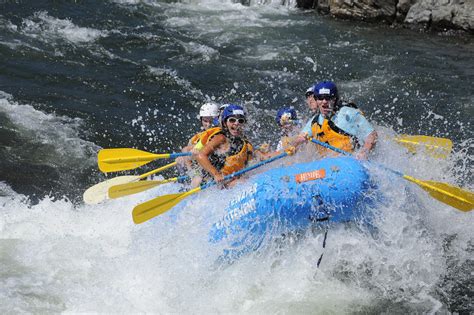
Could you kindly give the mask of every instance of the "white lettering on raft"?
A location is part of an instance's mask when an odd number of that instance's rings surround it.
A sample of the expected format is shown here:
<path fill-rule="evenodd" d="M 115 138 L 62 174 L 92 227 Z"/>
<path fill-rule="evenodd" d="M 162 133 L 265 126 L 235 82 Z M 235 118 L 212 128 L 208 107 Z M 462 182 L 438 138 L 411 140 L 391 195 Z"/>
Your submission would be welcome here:
<path fill-rule="evenodd" d="M 242 194 L 243 197 L 236 201 L 233 202 L 228 206 L 233 209 L 231 210 L 224 216 L 222 220 L 215 224 L 216 228 L 220 229 L 229 226 L 233 221 L 237 220 L 251 212 L 256 210 L 256 205 L 255 194 L 257 189 L 257 185 L 253 185 L 251 189 Z"/>

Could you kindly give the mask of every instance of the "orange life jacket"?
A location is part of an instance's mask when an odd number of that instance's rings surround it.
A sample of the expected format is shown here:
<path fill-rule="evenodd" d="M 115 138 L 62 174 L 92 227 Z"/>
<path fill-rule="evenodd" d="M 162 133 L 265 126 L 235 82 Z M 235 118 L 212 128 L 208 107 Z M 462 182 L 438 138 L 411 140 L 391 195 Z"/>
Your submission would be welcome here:
<path fill-rule="evenodd" d="M 238 138 L 244 143 L 240 144 L 238 148 L 232 148 L 232 142 L 229 151 L 223 154 L 213 153 L 208 157 L 212 165 L 224 175 L 228 175 L 244 168 L 247 164 L 251 157 L 253 153 L 253 146 L 245 139 Z M 200 150 L 211 140 L 211 138 L 218 134 L 224 133 L 220 127 L 214 127 L 200 133 L 199 141 L 195 144 L 195 149 Z M 227 137 L 228 141 L 233 141 L 228 138 Z"/>
<path fill-rule="evenodd" d="M 240 138 L 234 138 L 234 139 L 227 137 L 227 139 L 230 143 L 230 147 L 228 151 L 224 153 L 213 152 L 209 157 L 211 164 L 224 175 L 228 175 L 232 173 L 236 172 L 244 168 L 247 164 L 253 154 L 253 147 L 246 139 Z"/>
<path fill-rule="evenodd" d="M 225 163 L 220 171 L 225 176 L 236 172 L 246 167 L 253 153 L 253 147 L 249 142 L 245 141 L 244 145 L 243 145 L 241 150 L 237 154 L 226 156 Z"/>
<path fill-rule="evenodd" d="M 219 127 L 214 127 L 206 130 L 194 136 L 192 139 L 195 137 L 199 135 L 199 137 L 196 142 L 194 148 L 198 150 L 200 150 L 208 143 L 211 138 L 217 134 L 222 132 L 222 129 Z"/>

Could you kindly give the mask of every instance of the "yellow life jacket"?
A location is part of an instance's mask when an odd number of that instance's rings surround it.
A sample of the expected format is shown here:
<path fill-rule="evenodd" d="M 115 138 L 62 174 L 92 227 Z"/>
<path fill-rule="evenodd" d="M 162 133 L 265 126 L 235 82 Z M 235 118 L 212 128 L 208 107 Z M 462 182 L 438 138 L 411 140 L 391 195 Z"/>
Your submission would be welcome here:
<path fill-rule="evenodd" d="M 325 118 L 321 127 L 317 121 L 318 117 L 316 117 L 312 125 L 312 134 L 314 138 L 320 141 L 350 153 L 354 152 L 355 147 L 355 143 L 353 141 L 353 137 L 346 133 L 342 130 L 337 127 L 332 121 Z M 318 146 L 318 150 L 321 155 L 326 155 L 332 151 L 322 146 Z"/>
<path fill-rule="evenodd" d="M 203 132 L 200 132 L 194 135 L 189 141 L 192 145 L 196 145 L 199 141 L 201 136 L 205 131 L 201 131 Z"/>
<path fill-rule="evenodd" d="M 284 149 L 291 145 L 293 142 L 295 138 L 295 137 L 286 136 L 282 136 L 280 140 L 282 150 L 283 149 Z"/>
<path fill-rule="evenodd" d="M 197 136 L 199 135 L 195 144 L 195 145 L 194 149 L 198 150 L 198 151 L 202 149 L 208 142 L 211 138 L 217 134 L 222 132 L 222 129 L 219 127 L 214 127 L 206 130 L 194 136 L 192 139 Z"/>

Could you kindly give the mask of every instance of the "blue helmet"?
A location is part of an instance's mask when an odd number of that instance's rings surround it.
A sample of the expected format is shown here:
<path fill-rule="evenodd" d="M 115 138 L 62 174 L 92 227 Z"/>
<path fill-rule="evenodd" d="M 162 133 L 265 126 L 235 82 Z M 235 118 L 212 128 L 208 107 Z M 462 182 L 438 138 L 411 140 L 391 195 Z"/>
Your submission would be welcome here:
<path fill-rule="evenodd" d="M 218 116 L 214 118 L 213 124 L 216 126 L 218 126 L 220 122 L 220 118 L 224 109 L 230 105 L 230 104 L 225 103 L 227 104 L 223 104 L 219 106 L 218 111 Z"/>
<path fill-rule="evenodd" d="M 275 118 L 276 121 L 279 126 L 282 126 L 282 122 L 296 122 L 297 120 L 297 114 L 295 110 L 296 109 L 285 107 L 279 110 Z"/>
<path fill-rule="evenodd" d="M 222 112 L 220 119 L 221 119 L 221 125 L 223 125 L 223 124 L 227 119 L 228 118 L 232 116 L 241 116 L 245 118 L 246 118 L 246 114 L 245 113 L 244 108 L 238 105 L 232 104 L 227 105 Z"/>
<path fill-rule="evenodd" d="M 330 95 L 328 96 L 335 97 L 337 101 L 339 97 L 339 96 L 337 87 L 335 83 L 331 81 L 323 81 L 313 86 L 314 94 L 315 96 L 326 95 Z"/>

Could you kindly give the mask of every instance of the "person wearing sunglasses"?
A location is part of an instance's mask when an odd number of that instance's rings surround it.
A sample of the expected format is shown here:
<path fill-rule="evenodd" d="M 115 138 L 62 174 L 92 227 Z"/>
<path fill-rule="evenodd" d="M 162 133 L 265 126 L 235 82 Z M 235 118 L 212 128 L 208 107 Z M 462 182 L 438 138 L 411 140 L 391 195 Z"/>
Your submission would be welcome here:
<path fill-rule="evenodd" d="M 194 178 L 191 186 L 196 187 L 204 181 L 208 181 L 212 179 L 219 183 L 223 184 L 224 175 L 225 176 L 238 171 L 246 167 L 253 154 L 253 147 L 244 134 L 244 128 L 247 122 L 247 118 L 243 108 L 239 105 L 231 104 L 223 109 L 220 118 L 220 131 L 211 135 L 202 137 L 196 146 L 197 152 L 194 156 L 195 160 L 198 162 L 202 169 L 202 176 Z M 233 185 L 234 179 L 226 185 Z"/>
<path fill-rule="evenodd" d="M 314 88 L 316 84 L 313 85 L 307 89 L 305 93 L 306 103 L 311 112 L 316 113 L 318 110 L 318 106 L 314 97 Z"/>
<path fill-rule="evenodd" d="M 375 146 L 377 139 L 377 133 L 373 127 L 364 116 L 362 112 L 352 103 L 345 103 L 340 100 L 338 90 L 336 84 L 331 81 L 323 81 L 313 86 L 313 96 L 316 106 L 313 106 L 308 103 L 308 107 L 314 114 L 303 129 L 297 141 L 298 144 L 311 137 L 348 152 L 354 154 L 357 159 L 367 159 L 369 153 Z M 329 150 L 319 145 L 318 150 L 323 156 L 329 154 Z"/>

